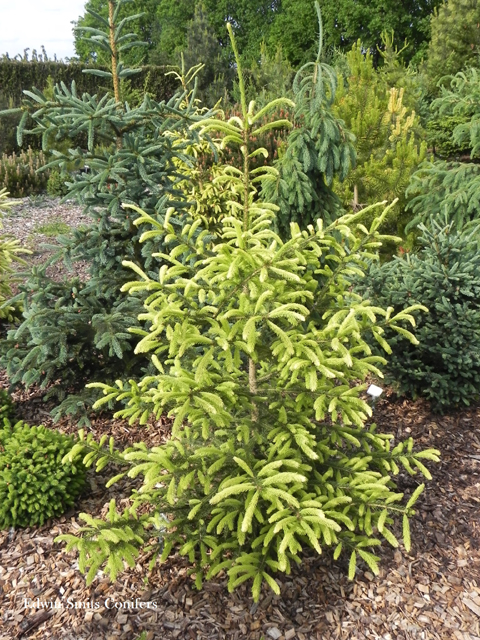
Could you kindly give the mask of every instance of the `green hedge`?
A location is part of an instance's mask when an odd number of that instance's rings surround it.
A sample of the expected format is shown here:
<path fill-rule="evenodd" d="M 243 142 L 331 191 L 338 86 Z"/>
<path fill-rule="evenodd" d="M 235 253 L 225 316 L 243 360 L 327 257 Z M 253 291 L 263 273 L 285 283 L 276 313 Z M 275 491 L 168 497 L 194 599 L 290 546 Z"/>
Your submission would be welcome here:
<path fill-rule="evenodd" d="M 99 68 L 103 70 L 108 69 L 79 63 L 48 62 L 38 61 L 0 60 L 0 110 L 12 108 L 20 106 L 23 95 L 23 90 L 30 90 L 33 86 L 43 91 L 47 88 L 50 78 L 56 83 L 64 82 L 69 87 L 74 79 L 79 94 L 85 93 L 102 95 L 110 89 L 108 81 L 88 73 L 82 73 L 86 69 Z M 178 82 L 170 75 L 165 75 L 166 67 L 149 65 L 142 68 L 141 72 L 130 77 L 128 81 L 130 92 L 137 91 L 142 94 L 145 89 L 158 101 L 167 100 L 179 89 Z M 19 151 L 16 139 L 16 129 L 21 117 L 18 113 L 0 117 L 0 153 L 12 154 Z M 39 136 L 27 136 L 25 143 L 35 149 L 41 149 L 41 140 Z"/>
<path fill-rule="evenodd" d="M 29 89 L 34 86 L 42 90 L 47 86 L 49 76 L 53 79 L 54 83 L 64 82 L 69 86 L 74 79 L 79 93 L 87 92 L 91 94 L 100 93 L 107 91 L 105 84 L 99 77 L 82 72 L 86 69 L 99 68 L 103 70 L 108 69 L 79 63 L 47 62 L 34 62 L 10 60 L 0 62 L 0 91 L 7 99 L 11 97 L 17 106 L 21 102 L 24 89 Z M 148 74 L 148 91 L 153 94 L 158 101 L 169 99 L 178 88 L 178 82 L 171 76 L 165 76 L 165 67 L 149 65 L 142 68 L 142 72 L 130 77 L 132 89 L 143 89 Z"/>

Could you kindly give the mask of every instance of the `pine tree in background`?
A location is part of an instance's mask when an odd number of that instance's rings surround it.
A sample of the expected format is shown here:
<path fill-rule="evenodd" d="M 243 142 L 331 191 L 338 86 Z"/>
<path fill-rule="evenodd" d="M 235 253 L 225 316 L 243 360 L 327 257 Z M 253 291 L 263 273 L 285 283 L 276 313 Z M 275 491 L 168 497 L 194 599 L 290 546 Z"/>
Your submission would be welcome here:
<path fill-rule="evenodd" d="M 317 3 L 317 12 L 320 31 L 318 52 L 316 61 L 305 65 L 296 74 L 293 86 L 294 99 L 296 104 L 294 116 L 295 127 L 291 133 L 279 158 L 274 164 L 279 175 L 265 179 L 262 190 L 262 198 L 278 206 L 277 225 L 282 234 L 288 234 L 290 222 L 297 222 L 303 228 L 320 218 L 329 223 L 343 213 L 341 201 L 331 188 L 334 176 L 343 181 L 355 163 L 354 137 L 343 121 L 335 116 L 332 108 L 337 88 L 337 79 L 335 70 L 321 61 L 323 38 L 320 10 Z"/>
<path fill-rule="evenodd" d="M 419 121 L 414 111 L 409 112 L 403 103 L 405 88 L 389 87 L 389 81 L 400 78 L 401 69 L 394 66 L 394 60 L 389 60 L 385 68 L 375 70 L 370 52 L 365 52 L 360 40 L 346 56 L 348 75 L 338 88 L 333 109 L 337 117 L 342 119 L 356 137 L 355 147 L 357 155 L 356 167 L 349 173 L 343 182 L 336 181 L 335 190 L 340 196 L 344 206 L 355 210 L 381 200 L 391 201 L 398 199 L 387 228 L 391 233 L 402 234 L 405 226 L 405 192 L 412 174 L 426 157 L 426 144 L 417 142 L 416 130 Z"/>
<path fill-rule="evenodd" d="M 429 89 L 432 94 L 438 94 L 437 83 L 443 78 L 449 75 L 454 75 L 468 66 L 474 66 L 480 52 L 480 0 L 449 0 L 435 10 L 431 20 L 431 39 L 428 49 L 425 65 Z"/>
<path fill-rule="evenodd" d="M 140 206 L 156 220 L 161 219 L 166 206 L 171 204 L 172 195 L 182 193 L 175 185 L 184 178 L 178 173 L 175 161 L 193 162 L 193 158 L 182 152 L 194 134 L 184 135 L 185 143 L 180 144 L 174 133 L 180 130 L 185 133 L 190 125 L 199 119 L 193 101 L 186 101 L 184 95 L 175 97 L 166 104 L 154 102 L 147 94 L 139 107 L 131 108 L 121 101 L 121 81 L 137 71 L 123 67 L 121 55 L 138 41 L 134 34 L 124 34 L 125 27 L 138 17 L 118 18 L 126 2 L 109 2 L 109 21 L 98 18 L 99 28 L 85 29 L 97 45 L 110 54 L 111 72 L 91 71 L 113 82 L 113 96 L 98 97 L 85 94 L 77 96 L 75 87 L 56 86 L 51 101 L 35 88 L 26 95 L 19 135 L 21 139 L 26 118 L 29 113 L 35 122 L 34 133 L 42 133 L 44 145 L 53 140 L 63 149 L 62 143 L 81 133 L 87 137 L 87 149 L 71 148 L 66 151 L 53 150 L 53 159 L 49 166 L 64 170 L 68 166 L 89 167 L 89 172 L 76 174 L 68 186 L 68 197 L 82 202 L 93 219 L 91 227 L 75 229 L 71 235 L 59 238 L 61 250 L 54 260 L 64 259 L 68 262 L 86 261 L 89 268 L 89 278 L 83 282 L 77 278 L 57 283 L 45 275 L 45 267 L 33 269 L 22 289 L 23 323 L 9 332 L 7 340 L 1 343 L 1 364 L 6 368 L 12 383 L 49 387 L 48 397 L 53 395 L 63 402 L 56 415 L 69 411 L 87 421 L 86 413 L 93 393 L 82 390 L 86 382 L 96 379 L 116 379 L 120 370 L 140 374 L 144 372 L 142 360 L 133 355 L 133 339 L 126 329 L 134 325 L 141 306 L 140 298 L 121 296 L 120 289 L 129 277 L 121 262 L 126 259 L 147 270 L 155 265 L 151 246 L 139 244 L 140 233 L 132 223 L 132 214 L 121 207 L 125 202 Z"/>
<path fill-rule="evenodd" d="M 221 50 L 208 18 L 208 14 L 203 3 L 198 3 L 195 8 L 195 13 L 192 21 L 188 24 L 185 47 L 183 51 L 183 58 L 186 69 L 192 68 L 199 63 L 204 64 L 203 69 L 199 72 L 197 94 L 199 99 L 205 104 L 214 105 L 219 99 L 223 99 L 223 103 L 226 103 L 228 95 L 228 88 L 231 84 L 232 72 L 225 64 L 221 56 Z"/>

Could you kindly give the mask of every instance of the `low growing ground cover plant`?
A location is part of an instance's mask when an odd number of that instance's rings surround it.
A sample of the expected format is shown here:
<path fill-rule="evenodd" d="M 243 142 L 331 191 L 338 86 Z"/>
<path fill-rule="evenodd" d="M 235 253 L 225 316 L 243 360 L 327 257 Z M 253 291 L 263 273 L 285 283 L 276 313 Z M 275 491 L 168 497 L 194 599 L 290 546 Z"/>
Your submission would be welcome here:
<path fill-rule="evenodd" d="M 4 419 L 0 431 L 0 529 L 11 527 L 41 525 L 49 518 L 60 515 L 72 506 L 85 485 L 85 467 L 80 460 L 62 463 L 62 459 L 73 447 L 75 440 L 58 432 L 50 430 L 43 426 L 30 426 L 20 421 L 13 425 L 8 419 Z"/>
<path fill-rule="evenodd" d="M 438 450 L 414 451 L 412 438 L 393 444 L 391 435 L 377 433 L 375 425 L 365 425 L 372 409 L 361 396 L 368 374 L 380 375 L 384 359 L 372 353 L 366 338 L 371 335 L 388 350 L 383 334 L 387 328 L 416 340 L 402 325 L 420 305 L 399 312 L 374 306 L 351 291 L 350 274 L 361 273 L 383 239 L 377 229 L 388 213 L 388 208 L 376 216 L 369 231 L 359 222 L 363 212 L 342 217 L 326 227 L 321 220 L 302 231 L 294 222 L 285 241 L 272 229 L 277 206 L 259 199 L 255 181 L 263 172 L 249 169 L 251 154 L 247 142 L 256 117 L 253 102 L 247 107 L 240 69 L 242 116 L 228 123 L 231 135 L 243 141 L 244 171 L 224 167 L 222 182 L 233 194 L 230 215 L 222 218 L 215 243 L 193 215 L 180 230 L 167 216 L 163 225 L 134 206 L 140 216 L 134 224 L 145 225 L 144 240 L 158 237 L 164 263 L 155 278 L 128 262 L 139 278 L 123 287 L 125 291 L 146 293 L 143 317 L 150 329 L 141 332 L 136 352 L 150 359 L 157 372 L 138 381 L 119 381 L 114 385 L 94 383 L 105 392 L 97 407 L 113 399 L 125 405 L 118 415 L 133 421 L 166 414 L 174 418 L 171 440 L 150 450 L 141 442 L 120 453 L 84 433 L 65 460 L 84 453 L 84 462 L 100 470 L 111 461 L 123 466 L 125 470 L 110 479 L 109 486 L 125 475 L 142 478 L 127 509 L 120 513 L 113 500 L 106 520 L 81 514 L 86 524 L 79 536 L 63 535 L 58 538 L 79 551 L 79 565 L 90 583 L 101 568 L 114 579 L 127 563 L 133 566 L 139 548 L 157 535 L 154 551 L 164 560 L 175 551 L 189 557 L 197 586 L 225 571 L 230 591 L 249 579 L 257 601 L 264 581 L 278 594 L 276 572 L 290 572 L 293 563 L 300 563 L 303 550 L 332 548 L 334 557 L 348 556 L 350 578 L 355 574 L 357 562 L 363 561 L 377 574 L 379 557 L 372 552 L 384 540 L 396 547 L 399 543 L 390 528 L 396 518 L 402 518 L 404 546 L 410 548 L 409 515 L 424 486 L 420 484 L 406 501 L 392 479 L 402 469 L 431 478 L 422 460 L 438 461 Z M 308 91 L 315 92 L 318 69 L 313 68 Z M 204 122 L 207 131 L 214 122 Z"/>

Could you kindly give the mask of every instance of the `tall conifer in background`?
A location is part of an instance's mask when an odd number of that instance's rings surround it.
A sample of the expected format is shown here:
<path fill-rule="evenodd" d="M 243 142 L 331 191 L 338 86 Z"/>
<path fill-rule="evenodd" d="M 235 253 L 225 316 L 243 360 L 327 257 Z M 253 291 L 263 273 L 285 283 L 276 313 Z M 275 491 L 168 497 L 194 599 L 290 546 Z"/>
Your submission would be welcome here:
<path fill-rule="evenodd" d="M 438 94 L 437 83 L 443 78 L 449 75 L 453 75 L 470 65 L 474 65 L 480 53 L 480 0 L 449 0 L 440 5 L 431 18 L 431 39 L 427 53 L 425 68 L 429 84 L 429 89 L 432 94 Z"/>
<path fill-rule="evenodd" d="M 294 100 L 296 104 L 294 114 L 294 127 L 274 166 L 278 173 L 275 177 L 270 176 L 263 182 L 262 197 L 278 206 L 277 225 L 282 234 L 288 233 L 290 222 L 297 222 L 303 228 L 321 218 L 328 223 L 340 216 L 343 211 L 341 202 L 332 187 L 334 176 L 343 181 L 355 163 L 354 137 L 343 121 L 335 115 L 332 108 L 337 90 L 337 77 L 334 69 L 321 61 L 323 42 L 323 34 L 320 10 L 316 2 L 319 31 L 319 41 L 316 61 L 306 64 L 297 72 L 293 85 Z"/>
<path fill-rule="evenodd" d="M 193 20 L 188 24 L 186 36 L 185 48 L 183 52 L 184 68 L 189 69 L 200 63 L 204 65 L 198 76 L 197 96 L 204 104 L 213 105 L 221 98 L 225 104 L 228 94 L 228 87 L 231 83 L 232 72 L 225 64 L 221 54 L 221 50 L 210 23 L 207 10 L 203 2 L 196 5 Z"/>

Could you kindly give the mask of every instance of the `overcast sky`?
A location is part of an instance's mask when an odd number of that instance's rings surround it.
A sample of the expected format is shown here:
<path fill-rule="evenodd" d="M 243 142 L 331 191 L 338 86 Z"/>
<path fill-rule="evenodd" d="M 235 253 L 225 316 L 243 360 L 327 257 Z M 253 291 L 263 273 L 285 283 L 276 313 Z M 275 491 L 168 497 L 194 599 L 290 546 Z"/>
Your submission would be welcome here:
<path fill-rule="evenodd" d="M 73 35 L 71 22 L 84 13 L 84 6 L 87 0 L 0 0 L 0 55 L 8 52 L 11 57 L 23 52 L 25 48 L 36 49 L 40 53 L 43 44 L 50 59 L 56 54 L 58 59 L 74 55 Z"/>

